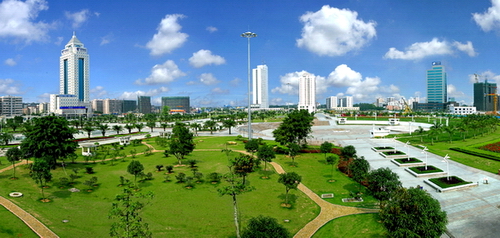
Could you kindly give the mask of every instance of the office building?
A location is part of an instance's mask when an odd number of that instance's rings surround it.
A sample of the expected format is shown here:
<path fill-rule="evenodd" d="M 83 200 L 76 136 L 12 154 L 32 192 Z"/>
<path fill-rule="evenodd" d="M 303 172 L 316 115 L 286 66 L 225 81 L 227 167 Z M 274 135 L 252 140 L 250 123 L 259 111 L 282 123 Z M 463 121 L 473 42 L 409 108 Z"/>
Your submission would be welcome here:
<path fill-rule="evenodd" d="M 19 116 L 23 114 L 23 108 L 22 97 L 18 96 L 3 96 L 1 97 L 0 98 L 0 115 L 4 116 L 5 117 L 10 117 Z"/>
<path fill-rule="evenodd" d="M 137 101 L 135 100 L 123 100 L 122 108 L 122 112 L 124 113 L 128 113 L 135 112 L 137 109 Z"/>
<path fill-rule="evenodd" d="M 306 72 L 304 73 L 303 73 L 299 80 L 299 100 L 298 109 L 301 110 L 303 109 L 308 111 L 311 113 L 315 111 L 316 111 L 316 84 L 314 76 Z"/>
<path fill-rule="evenodd" d="M 326 108 L 329 109 L 337 108 L 338 106 L 338 98 L 335 96 L 331 96 L 326 98 Z"/>
<path fill-rule="evenodd" d="M 190 100 L 189 96 L 176 96 L 174 97 L 162 97 L 161 99 L 162 105 L 161 105 L 163 110 L 163 107 L 167 106 L 171 109 L 169 113 L 190 113 Z"/>
<path fill-rule="evenodd" d="M 488 83 L 487 80 L 484 82 L 478 82 L 474 83 L 473 90 L 473 95 L 474 99 L 473 106 L 477 108 L 475 109 L 478 111 L 494 111 L 494 95 L 497 94 L 497 87 L 496 83 Z M 500 100 L 498 100 L 497 103 L 497 110 L 500 109 L 500 104 L 498 104 Z"/>
<path fill-rule="evenodd" d="M 353 97 L 351 96 L 344 96 L 346 97 L 339 98 L 338 105 L 340 107 L 353 107 Z"/>
<path fill-rule="evenodd" d="M 447 103 L 447 75 L 444 67 L 441 62 L 435 61 L 437 62 L 432 62 L 432 68 L 429 70 L 427 70 L 427 103 Z"/>
<path fill-rule="evenodd" d="M 104 99 L 103 102 L 103 114 L 121 114 L 122 112 L 123 104 L 123 100 L 111 99 Z"/>
<path fill-rule="evenodd" d="M 151 97 L 149 96 L 138 96 L 138 105 L 137 103 L 138 111 L 139 113 L 146 114 L 151 113 Z"/>
<path fill-rule="evenodd" d="M 101 99 L 95 99 L 91 101 L 91 105 L 92 109 L 95 113 L 103 113 L 103 100 Z"/>
<path fill-rule="evenodd" d="M 89 60 L 89 56 L 86 48 L 84 47 L 83 43 L 78 40 L 74 33 L 72 37 L 61 52 L 60 61 L 60 94 L 65 94 L 76 95 L 79 102 L 89 102 L 89 85 L 90 81 Z"/>
<path fill-rule="evenodd" d="M 265 65 L 258 65 L 257 68 L 256 68 L 252 70 L 253 74 L 252 87 L 253 91 L 252 92 L 252 107 L 255 108 L 269 108 L 268 89 L 268 67 Z"/>

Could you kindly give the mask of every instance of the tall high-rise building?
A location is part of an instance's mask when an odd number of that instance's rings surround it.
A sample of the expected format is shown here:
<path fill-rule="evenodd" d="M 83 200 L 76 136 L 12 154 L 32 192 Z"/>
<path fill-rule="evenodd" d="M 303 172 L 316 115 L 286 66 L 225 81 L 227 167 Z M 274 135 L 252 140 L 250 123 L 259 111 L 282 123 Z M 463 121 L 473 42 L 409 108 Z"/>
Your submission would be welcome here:
<path fill-rule="evenodd" d="M 265 65 L 258 65 L 257 68 L 253 69 L 253 79 L 252 83 L 253 87 L 252 86 L 253 92 L 252 107 L 265 108 L 269 108 L 268 91 L 268 67 Z"/>
<path fill-rule="evenodd" d="M 311 113 L 315 111 L 316 111 L 316 99 L 315 95 L 316 91 L 316 85 L 315 78 L 310 74 L 306 72 L 304 73 L 303 73 L 299 80 L 299 100 L 298 109 L 300 110 L 302 109 L 307 110 Z"/>
<path fill-rule="evenodd" d="M 162 102 L 162 110 L 164 106 L 168 106 L 170 108 L 170 112 L 190 113 L 190 100 L 189 96 L 175 96 L 173 97 L 163 97 L 161 98 Z"/>
<path fill-rule="evenodd" d="M 138 112 L 144 114 L 152 113 L 151 112 L 151 97 L 149 96 L 138 96 Z"/>
<path fill-rule="evenodd" d="M 441 62 L 435 61 L 437 62 L 432 62 L 432 69 L 427 70 L 427 103 L 447 103 L 447 75 L 444 66 L 441 65 Z"/>
<path fill-rule="evenodd" d="M 125 113 L 127 113 L 136 111 L 137 107 L 137 101 L 133 100 L 123 100 L 122 108 L 122 112 Z"/>
<path fill-rule="evenodd" d="M 338 106 L 341 107 L 353 107 L 353 97 L 351 96 L 344 96 L 346 97 L 339 98 L 338 101 Z"/>
<path fill-rule="evenodd" d="M 22 97 L 18 96 L 1 96 L 0 99 L 0 115 L 7 117 L 19 116 L 23 114 L 23 108 Z"/>
<path fill-rule="evenodd" d="M 326 108 L 328 109 L 337 108 L 338 106 L 338 97 L 334 96 L 329 96 L 331 97 L 326 98 Z"/>
<path fill-rule="evenodd" d="M 495 83 L 489 83 L 487 81 L 483 82 L 480 82 L 474 83 L 473 89 L 474 95 L 473 94 L 474 100 L 473 105 L 475 106 L 477 111 L 493 111 L 494 109 L 494 97 L 493 95 L 497 93 L 497 84 Z M 500 109 L 500 104 L 497 104 L 497 109 Z"/>
<path fill-rule="evenodd" d="M 89 85 L 90 84 L 89 57 L 87 50 L 84 46 L 83 43 L 78 40 L 74 33 L 72 37 L 61 52 L 60 61 L 60 94 L 67 95 L 75 95 L 79 102 L 89 103 Z"/>

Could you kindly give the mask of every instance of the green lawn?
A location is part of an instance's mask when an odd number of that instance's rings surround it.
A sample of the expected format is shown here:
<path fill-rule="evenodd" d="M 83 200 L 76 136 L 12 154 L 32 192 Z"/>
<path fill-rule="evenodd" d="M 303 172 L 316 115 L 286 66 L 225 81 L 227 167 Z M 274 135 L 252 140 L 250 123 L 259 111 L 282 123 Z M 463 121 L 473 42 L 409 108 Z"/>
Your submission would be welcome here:
<path fill-rule="evenodd" d="M 2 206 L 0 206 L 0 237 L 7 238 L 15 238 L 19 237 L 28 238 L 32 238 L 39 237 L 27 226 L 18 218 L 9 211 Z"/>
<path fill-rule="evenodd" d="M 321 228 L 312 236 L 313 238 L 334 237 L 339 237 L 362 238 L 373 237 L 382 238 L 387 237 L 387 232 L 383 224 L 379 222 L 379 214 L 358 214 L 356 215 L 351 215 L 338 218 L 331 221 L 326 224 Z"/>

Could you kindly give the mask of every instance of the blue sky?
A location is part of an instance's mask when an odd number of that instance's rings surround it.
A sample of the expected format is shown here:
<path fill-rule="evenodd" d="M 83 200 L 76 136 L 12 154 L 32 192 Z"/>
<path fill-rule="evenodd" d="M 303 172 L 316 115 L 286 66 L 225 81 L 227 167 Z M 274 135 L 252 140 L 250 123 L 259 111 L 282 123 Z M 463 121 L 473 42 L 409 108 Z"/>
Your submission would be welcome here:
<path fill-rule="evenodd" d="M 1 0 L 0 5 L 0 95 L 22 95 L 24 102 L 48 102 L 48 95 L 59 92 L 59 60 L 60 52 L 74 32 L 90 53 L 91 99 L 101 98 L 136 99 L 138 95 L 152 96 L 154 104 L 159 105 L 161 96 L 190 96 L 192 105 L 198 107 L 232 105 L 247 105 L 247 39 L 239 36 L 248 30 L 259 35 L 251 40 L 251 67 L 264 63 L 269 67 L 269 84 L 271 104 L 298 103 L 298 77 L 303 70 L 316 76 L 317 83 L 317 100 L 324 105 L 327 96 L 353 95 L 355 103 L 374 102 L 376 97 L 421 97 L 423 103 L 426 96 L 425 71 L 431 67 L 432 61 L 441 61 L 448 74 L 448 95 L 465 104 L 472 104 L 473 74 L 479 74 L 481 80 L 500 83 L 498 56 L 500 49 L 500 0 L 457 1 L 453 0 L 432 1 L 368 0 L 307 1 L 287 0 L 272 1 L 222 0 L 215 1 L 195 0 L 178 1 L 162 0 L 135 1 L 123 0 L 80 1 L 60 0 Z"/>

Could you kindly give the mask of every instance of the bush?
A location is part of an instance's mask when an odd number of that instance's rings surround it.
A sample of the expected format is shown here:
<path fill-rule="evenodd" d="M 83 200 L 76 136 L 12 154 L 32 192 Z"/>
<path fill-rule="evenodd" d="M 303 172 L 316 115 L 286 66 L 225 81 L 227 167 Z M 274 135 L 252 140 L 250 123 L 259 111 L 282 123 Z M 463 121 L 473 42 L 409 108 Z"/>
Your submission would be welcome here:
<path fill-rule="evenodd" d="M 87 175 L 88 174 L 93 174 L 94 172 L 93 167 L 85 167 Z"/>

